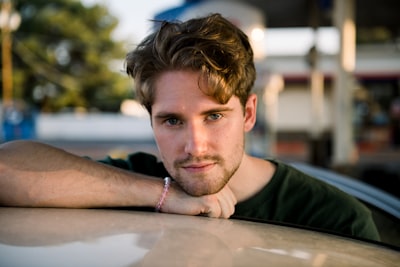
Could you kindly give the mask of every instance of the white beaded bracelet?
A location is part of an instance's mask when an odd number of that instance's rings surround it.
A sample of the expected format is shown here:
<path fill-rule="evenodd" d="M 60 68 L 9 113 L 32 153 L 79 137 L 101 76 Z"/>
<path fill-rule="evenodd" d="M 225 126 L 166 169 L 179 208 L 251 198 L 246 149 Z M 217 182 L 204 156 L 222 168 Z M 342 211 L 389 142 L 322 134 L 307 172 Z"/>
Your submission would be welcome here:
<path fill-rule="evenodd" d="M 164 180 L 164 185 L 162 194 L 159 201 L 156 206 L 155 209 L 156 212 L 160 212 L 161 210 L 161 208 L 166 198 L 166 196 L 168 192 L 171 182 L 171 178 L 169 177 L 165 177 Z"/>

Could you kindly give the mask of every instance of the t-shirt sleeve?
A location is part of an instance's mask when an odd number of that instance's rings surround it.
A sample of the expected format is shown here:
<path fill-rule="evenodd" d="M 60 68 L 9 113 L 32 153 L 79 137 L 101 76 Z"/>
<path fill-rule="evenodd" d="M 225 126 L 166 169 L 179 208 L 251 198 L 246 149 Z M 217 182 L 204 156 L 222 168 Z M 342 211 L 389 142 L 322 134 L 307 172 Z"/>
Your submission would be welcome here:
<path fill-rule="evenodd" d="M 304 173 L 292 167 L 277 161 L 271 161 L 276 164 L 277 168 L 276 172 L 267 186 L 251 198 L 237 205 L 234 214 L 240 217 L 256 218 L 266 220 L 273 222 L 279 222 L 301 226 L 345 235 L 374 240 L 380 240 L 379 235 L 370 211 L 367 207 L 355 198 L 333 186 L 326 183 Z"/>
<path fill-rule="evenodd" d="M 157 157 L 153 155 L 141 152 L 137 153 L 131 154 L 124 159 L 118 158 L 116 159 L 109 156 L 105 158 L 97 161 L 99 162 L 119 168 L 126 170 L 140 173 L 153 176 L 162 177 L 168 176 L 168 174 L 164 167 L 162 163 L 158 161 Z"/>
<path fill-rule="evenodd" d="M 297 193 L 292 190 L 297 191 L 298 197 L 292 197 L 292 200 L 287 203 L 289 209 L 296 210 L 301 210 L 297 214 L 299 221 L 312 227 L 316 227 L 326 229 L 330 229 L 334 232 L 340 233 L 367 239 L 380 240 L 378 232 L 369 209 L 354 197 L 344 192 L 337 188 L 315 178 L 307 175 L 291 167 L 288 167 L 288 175 L 281 187 L 282 198 L 282 202 L 288 199 Z M 297 185 L 294 187 L 285 183 L 293 183 Z M 299 191 L 303 191 L 301 194 Z"/>

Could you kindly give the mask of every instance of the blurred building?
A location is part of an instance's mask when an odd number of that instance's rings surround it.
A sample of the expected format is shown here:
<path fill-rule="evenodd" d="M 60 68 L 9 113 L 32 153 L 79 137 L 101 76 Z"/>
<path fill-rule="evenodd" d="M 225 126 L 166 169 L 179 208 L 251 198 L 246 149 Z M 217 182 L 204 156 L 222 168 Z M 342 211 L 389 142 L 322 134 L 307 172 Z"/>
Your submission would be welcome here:
<path fill-rule="evenodd" d="M 354 107 L 352 120 L 354 128 L 355 139 L 361 153 L 381 149 L 394 148 L 399 137 L 394 131 L 394 118 L 391 106 L 395 99 L 398 99 L 400 90 L 399 86 L 400 78 L 400 52 L 394 44 L 367 44 L 357 46 L 356 65 L 353 78 L 352 90 Z M 312 123 L 310 88 L 310 68 L 305 57 L 301 55 L 269 55 L 264 64 L 273 72 L 282 75 L 285 85 L 284 89 L 279 96 L 279 112 L 277 113 L 276 128 L 282 140 L 306 140 Z M 320 54 L 319 68 L 323 76 L 323 85 L 324 91 L 322 115 L 322 125 L 323 131 L 328 139 L 334 125 L 333 116 L 334 102 L 333 94 L 334 86 L 334 67 L 335 55 L 329 54 Z"/>
<path fill-rule="evenodd" d="M 330 164 L 332 160 L 335 127 L 343 127 L 338 122 L 349 119 L 353 137 L 358 153 L 362 153 L 395 148 L 399 138 L 394 113 L 396 100 L 400 95 L 400 38 L 396 36 L 400 30 L 400 18 L 394 10 L 400 7 L 399 2 L 386 0 L 379 4 L 374 1 L 359 1 L 327 0 L 323 1 L 289 0 L 279 1 L 257 0 L 248 1 L 206 0 L 188 0 L 178 7 L 167 10 L 157 15 L 155 19 L 174 19 L 185 20 L 192 17 L 218 12 L 229 18 L 245 31 L 254 43 L 251 27 L 256 28 L 264 25 L 264 32 L 258 42 L 255 51 L 263 51 L 256 58 L 258 76 L 255 89 L 262 101 L 260 107 L 260 117 L 249 141 L 250 151 L 258 155 L 277 155 L 291 159 L 309 160 L 316 164 L 326 166 Z M 347 113 L 350 118 L 335 118 L 335 112 L 340 106 L 335 100 L 335 80 L 338 74 L 337 56 L 341 48 L 339 44 L 341 29 L 335 27 L 333 9 L 335 4 L 344 4 L 343 9 L 354 8 L 354 22 L 357 29 L 357 40 L 354 40 L 354 67 L 349 73 L 349 81 L 344 89 L 350 98 L 352 109 Z M 272 40 L 267 38 L 279 39 L 281 47 L 291 46 L 294 51 L 305 44 L 295 38 L 277 37 L 270 34 L 279 30 L 287 35 L 291 34 L 290 28 L 294 32 L 301 30 L 309 39 L 302 51 L 296 53 L 271 51 L 268 45 Z M 313 84 L 316 84 L 319 94 L 316 101 Z M 315 81 L 314 74 L 318 75 Z"/>

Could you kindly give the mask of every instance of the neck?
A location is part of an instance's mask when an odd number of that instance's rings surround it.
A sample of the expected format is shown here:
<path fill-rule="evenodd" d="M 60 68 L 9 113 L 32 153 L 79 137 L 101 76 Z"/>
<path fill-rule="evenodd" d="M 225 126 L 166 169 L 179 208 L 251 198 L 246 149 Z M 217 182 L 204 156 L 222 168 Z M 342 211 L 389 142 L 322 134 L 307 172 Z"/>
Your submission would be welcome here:
<path fill-rule="evenodd" d="M 271 162 L 258 158 L 252 157 L 246 154 L 244 154 L 242 161 L 238 169 L 235 173 L 231 178 L 228 185 L 234 194 L 238 202 L 241 202 L 253 196 L 263 188 L 270 181 L 272 177 L 275 172 L 276 167 Z"/>

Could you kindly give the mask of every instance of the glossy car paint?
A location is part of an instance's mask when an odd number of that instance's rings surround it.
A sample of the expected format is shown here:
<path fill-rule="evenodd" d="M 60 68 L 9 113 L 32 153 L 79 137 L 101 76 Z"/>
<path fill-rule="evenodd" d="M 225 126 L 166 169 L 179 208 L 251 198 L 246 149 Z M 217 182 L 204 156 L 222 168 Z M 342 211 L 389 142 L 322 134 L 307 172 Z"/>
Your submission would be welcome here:
<path fill-rule="evenodd" d="M 78 209 L 54 209 L 0 208 L 0 266 L 41 266 L 162 266 L 314 266 L 397 266 L 400 261 L 400 252 L 394 248 L 381 245 L 313 231 L 263 223 L 230 219 L 230 220 L 126 210 Z"/>

